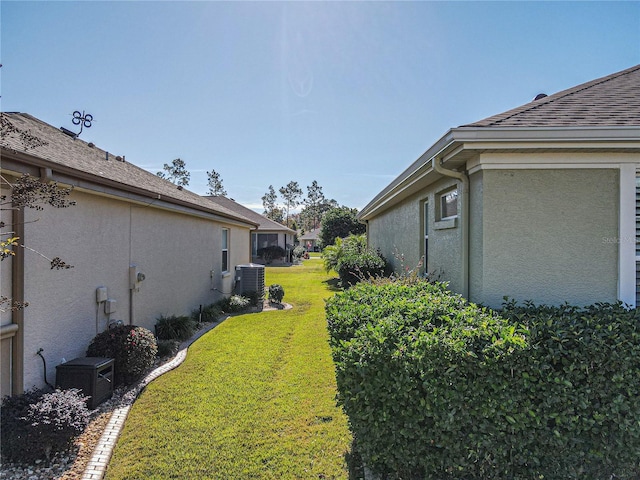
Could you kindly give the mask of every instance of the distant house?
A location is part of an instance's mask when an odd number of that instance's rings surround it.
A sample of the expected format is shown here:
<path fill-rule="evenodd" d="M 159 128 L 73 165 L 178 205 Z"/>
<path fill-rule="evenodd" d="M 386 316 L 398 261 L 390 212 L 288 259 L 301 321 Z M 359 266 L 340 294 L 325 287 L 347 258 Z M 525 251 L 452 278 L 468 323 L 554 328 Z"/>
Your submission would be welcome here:
<path fill-rule="evenodd" d="M 233 291 L 235 266 L 251 261 L 250 232 L 259 226 L 254 221 L 133 165 L 120 157 L 74 137 L 27 114 L 2 114 L 3 133 L 0 143 L 2 177 L 13 182 L 25 172 L 45 182 L 56 181 L 61 185 L 74 187 L 71 197 L 78 204 L 69 208 L 3 212 L 3 220 L 28 247 L 51 257 L 58 256 L 75 267 L 69 270 L 51 270 L 47 261 L 32 251 L 18 248 L 14 257 L 4 260 L 1 265 L 1 294 L 18 301 L 29 301 L 29 306 L 23 310 L 3 312 L 0 318 L 2 395 L 21 392 L 27 388 L 44 386 L 45 378 L 54 383 L 56 367 L 63 360 L 84 356 L 91 339 L 115 321 L 143 326 L 153 331 L 157 318 L 162 315 L 187 314 L 201 305 L 211 303 Z M 47 363 L 47 371 L 36 353 L 40 348 Z M 3 180 L 3 194 L 11 194 Z M 35 142 L 24 141 L 35 137 Z"/>
<path fill-rule="evenodd" d="M 218 205 L 227 209 L 233 211 L 242 216 L 251 220 L 258 225 L 256 229 L 251 232 L 251 248 L 252 262 L 257 263 L 263 263 L 263 259 L 259 255 L 261 249 L 271 246 L 281 246 L 286 252 L 285 259 L 289 256 L 289 252 L 293 248 L 295 231 L 256 212 L 230 199 L 223 196 L 207 196 L 206 198 Z"/>
<path fill-rule="evenodd" d="M 473 301 L 500 307 L 503 296 L 540 303 L 559 304 L 566 301 L 581 305 L 619 300 L 634 307 L 640 300 L 640 229 L 640 65 L 625 70 L 548 96 L 540 95 L 530 103 L 471 124 L 451 129 L 370 202 L 359 214 L 359 219 L 367 224 L 368 243 L 393 261 L 394 250 L 405 255 L 405 264 L 417 265 L 422 256 L 426 259 L 426 271 L 450 283 L 450 288 Z"/>
<path fill-rule="evenodd" d="M 309 231 L 299 237 L 300 244 L 308 251 L 319 251 L 319 241 L 318 237 L 320 233 L 321 229 L 317 228 Z"/>

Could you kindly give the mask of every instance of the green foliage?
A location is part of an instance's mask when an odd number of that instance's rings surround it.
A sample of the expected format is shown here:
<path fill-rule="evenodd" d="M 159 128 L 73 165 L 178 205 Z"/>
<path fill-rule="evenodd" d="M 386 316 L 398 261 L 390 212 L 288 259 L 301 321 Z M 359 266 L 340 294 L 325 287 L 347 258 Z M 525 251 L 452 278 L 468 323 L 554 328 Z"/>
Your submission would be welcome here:
<path fill-rule="evenodd" d="M 325 247 L 322 252 L 322 256 L 326 271 L 329 272 L 333 270 L 337 271 L 339 263 L 342 257 L 350 253 L 357 253 L 365 251 L 367 247 L 366 235 L 350 235 L 345 238 L 336 238 L 334 244 Z"/>
<path fill-rule="evenodd" d="M 356 217 L 357 213 L 357 209 L 353 209 L 346 207 L 340 207 L 328 210 L 323 216 L 321 224 L 321 228 L 318 239 L 323 247 L 334 244 L 336 238 L 344 238 L 350 235 L 358 235 L 366 233 L 366 226 L 358 221 Z"/>
<path fill-rule="evenodd" d="M 294 258 L 298 259 L 298 260 L 302 258 L 304 255 L 306 251 L 306 250 L 303 246 L 299 245 L 293 249 L 293 254 Z"/>
<path fill-rule="evenodd" d="M 367 248 L 364 252 L 350 252 L 344 255 L 338 263 L 337 270 L 342 286 L 345 287 L 353 285 L 363 280 L 367 280 L 377 278 L 382 276 L 386 273 L 387 267 L 387 260 L 378 252 Z"/>
<path fill-rule="evenodd" d="M 21 463 L 32 463 L 37 459 L 50 458 L 51 453 L 67 451 L 71 446 L 72 441 L 89 423 L 90 413 L 85 402 L 86 398 L 76 388 L 68 390 L 58 390 L 48 393 L 42 390 L 31 390 L 22 395 L 4 398 L 0 409 L 1 425 L 0 431 L 2 447 L 1 451 L 3 460 Z"/>
<path fill-rule="evenodd" d="M 281 303 L 285 293 L 282 286 L 278 284 L 273 284 L 268 287 L 268 294 L 270 301 L 277 303 Z"/>
<path fill-rule="evenodd" d="M 223 310 L 221 307 L 219 302 L 211 304 L 202 307 L 202 313 L 199 308 L 192 311 L 191 316 L 194 322 L 213 322 L 223 315 Z"/>
<path fill-rule="evenodd" d="M 155 326 L 156 335 L 159 340 L 186 340 L 192 336 L 196 328 L 196 324 L 190 316 L 180 316 L 172 315 L 170 316 L 163 316 L 159 317 Z"/>
<path fill-rule="evenodd" d="M 157 352 L 156 354 L 158 358 L 164 358 L 173 357 L 177 352 L 179 348 L 180 342 L 177 340 L 162 340 L 158 339 L 157 342 Z"/>
<path fill-rule="evenodd" d="M 92 341 L 87 350 L 87 356 L 114 358 L 114 373 L 116 384 L 130 384 L 137 380 L 153 365 L 157 351 L 157 344 L 153 333 L 142 327 L 130 325 L 122 325 L 110 329 L 97 335 Z"/>
<path fill-rule="evenodd" d="M 237 295 L 231 295 L 230 297 L 226 297 L 218 301 L 216 304 L 223 312 L 230 313 L 239 313 L 245 311 L 250 305 L 252 301 L 248 298 L 243 296 Z"/>
<path fill-rule="evenodd" d="M 188 186 L 190 179 L 190 172 L 187 171 L 185 162 L 181 158 L 176 158 L 169 164 L 164 164 L 163 168 L 164 172 L 160 171 L 155 174 L 159 177 L 165 179 L 179 186 Z"/>
<path fill-rule="evenodd" d="M 286 253 L 284 249 L 277 245 L 274 245 L 258 249 L 257 252 L 258 257 L 262 258 L 265 262 L 270 263 L 272 260 L 284 257 Z"/>
<path fill-rule="evenodd" d="M 445 285 L 413 280 L 409 282 L 363 283 L 328 300 L 326 310 L 341 405 L 349 417 L 351 426 L 365 463 L 388 478 L 515 479 L 566 478 L 579 479 L 636 478 L 640 471 L 640 375 L 640 315 L 619 305 L 599 305 L 582 309 L 506 305 L 502 317 L 445 291 Z"/>

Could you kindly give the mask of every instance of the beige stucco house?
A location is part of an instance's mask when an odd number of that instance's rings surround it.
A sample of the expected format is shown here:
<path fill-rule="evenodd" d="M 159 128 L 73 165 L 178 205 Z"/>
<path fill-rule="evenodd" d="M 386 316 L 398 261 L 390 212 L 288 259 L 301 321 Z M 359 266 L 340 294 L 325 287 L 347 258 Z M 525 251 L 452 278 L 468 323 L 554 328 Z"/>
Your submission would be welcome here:
<path fill-rule="evenodd" d="M 23 310 L 2 312 L 1 318 L 1 395 L 21 392 L 27 388 L 44 386 L 43 361 L 36 353 L 40 348 L 47 362 L 46 376 L 51 384 L 55 378 L 55 367 L 63 361 L 84 355 L 90 340 L 116 320 L 153 329 L 159 315 L 188 314 L 200 305 L 211 303 L 233 291 L 235 265 L 250 262 L 250 232 L 258 226 L 255 222 L 139 168 L 120 157 L 101 149 L 26 114 L 3 114 L 3 134 L 0 144 L 2 177 L 11 182 L 26 172 L 46 182 L 55 181 L 64 186 L 73 186 L 71 199 L 78 204 L 68 208 L 3 212 L 5 224 L 10 225 L 27 247 L 51 257 L 58 256 L 75 267 L 68 270 L 51 270 L 48 262 L 32 250 L 16 248 L 16 255 L 0 263 L 2 295 L 30 304 Z M 34 144 L 25 144 L 21 131 L 38 139 Z M 19 130 L 10 133 L 6 121 Z M 10 193 L 3 181 L 3 195 Z"/>
<path fill-rule="evenodd" d="M 322 228 L 318 228 L 309 231 L 305 233 L 299 237 L 300 243 L 308 251 L 319 251 L 319 235 Z"/>
<path fill-rule="evenodd" d="M 284 258 L 279 260 L 283 261 L 290 257 L 290 252 L 293 248 L 295 231 L 256 212 L 224 196 L 207 196 L 206 198 L 219 205 L 237 213 L 253 221 L 258 225 L 256 229 L 252 231 L 251 238 L 251 254 L 253 263 L 264 263 L 262 258 L 258 256 L 258 251 L 262 248 L 273 246 L 279 246 L 285 250 L 286 254 Z"/>
<path fill-rule="evenodd" d="M 635 307 L 640 300 L 640 250 L 638 246 L 640 222 L 640 65 L 533 101 L 514 109 L 471 124 L 451 129 L 370 202 L 358 215 L 366 223 L 369 245 L 378 249 L 399 268 L 393 252 L 404 254 L 406 266 L 416 266 L 422 257 L 426 258 L 426 270 L 437 278 L 450 282 L 450 288 L 473 301 L 496 307 L 501 305 L 503 296 L 540 303 L 559 304 L 566 301 L 577 305 L 621 301 Z"/>

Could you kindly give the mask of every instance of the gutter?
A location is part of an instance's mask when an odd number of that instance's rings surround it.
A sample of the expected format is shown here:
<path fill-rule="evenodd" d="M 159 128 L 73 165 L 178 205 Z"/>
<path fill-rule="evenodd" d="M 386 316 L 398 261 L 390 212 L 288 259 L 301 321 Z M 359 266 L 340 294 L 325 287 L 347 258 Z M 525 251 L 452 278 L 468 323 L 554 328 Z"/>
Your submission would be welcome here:
<path fill-rule="evenodd" d="M 470 215 L 469 182 L 468 176 L 464 173 L 446 169 L 442 165 L 442 161 L 438 156 L 432 158 L 432 164 L 433 170 L 442 175 L 459 180 L 462 184 L 462 209 L 461 213 L 462 249 L 461 273 L 462 279 L 462 296 L 469 300 L 469 227 L 470 223 L 469 219 Z"/>

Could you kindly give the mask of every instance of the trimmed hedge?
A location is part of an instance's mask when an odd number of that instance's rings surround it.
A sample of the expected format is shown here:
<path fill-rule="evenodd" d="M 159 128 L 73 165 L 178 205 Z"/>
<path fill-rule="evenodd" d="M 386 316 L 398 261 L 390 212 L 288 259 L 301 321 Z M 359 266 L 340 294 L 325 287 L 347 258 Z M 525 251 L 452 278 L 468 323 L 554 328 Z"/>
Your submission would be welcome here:
<path fill-rule="evenodd" d="M 585 309 L 506 306 L 503 316 L 465 301 L 462 297 L 448 293 L 443 284 L 389 282 L 376 285 L 364 282 L 327 300 L 326 310 L 339 392 L 338 399 L 348 416 L 365 464 L 385 477 L 401 479 L 430 478 L 445 479 L 636 478 L 640 473 L 640 336 L 637 311 L 628 311 L 618 305 L 599 305 Z"/>

